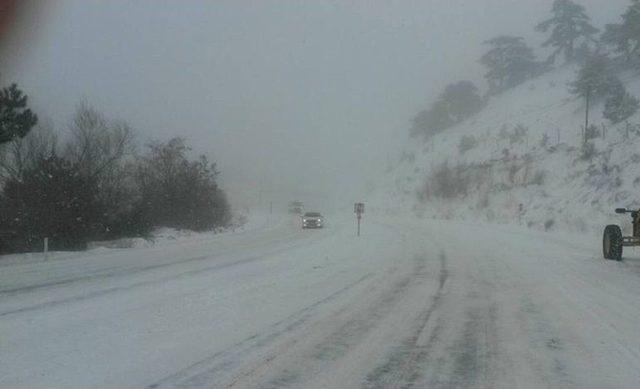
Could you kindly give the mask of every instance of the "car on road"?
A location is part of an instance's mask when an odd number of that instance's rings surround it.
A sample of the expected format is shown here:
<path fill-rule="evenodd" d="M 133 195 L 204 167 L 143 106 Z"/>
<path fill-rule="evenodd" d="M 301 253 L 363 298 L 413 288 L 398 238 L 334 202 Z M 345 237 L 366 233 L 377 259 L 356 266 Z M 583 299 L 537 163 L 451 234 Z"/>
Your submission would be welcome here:
<path fill-rule="evenodd" d="M 323 228 L 324 224 L 324 217 L 318 212 L 306 212 L 302 217 L 302 229 L 313 228 Z"/>

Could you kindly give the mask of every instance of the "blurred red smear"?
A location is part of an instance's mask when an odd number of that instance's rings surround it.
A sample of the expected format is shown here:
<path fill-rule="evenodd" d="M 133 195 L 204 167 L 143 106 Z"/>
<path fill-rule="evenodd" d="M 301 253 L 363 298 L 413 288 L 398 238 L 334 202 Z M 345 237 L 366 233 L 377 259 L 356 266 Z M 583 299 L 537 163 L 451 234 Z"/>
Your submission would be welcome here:
<path fill-rule="evenodd" d="M 17 9 L 20 2 L 19 0 L 0 0 L 0 40 L 5 39 L 8 32 L 11 27 L 13 27 L 14 20 L 17 13 Z"/>

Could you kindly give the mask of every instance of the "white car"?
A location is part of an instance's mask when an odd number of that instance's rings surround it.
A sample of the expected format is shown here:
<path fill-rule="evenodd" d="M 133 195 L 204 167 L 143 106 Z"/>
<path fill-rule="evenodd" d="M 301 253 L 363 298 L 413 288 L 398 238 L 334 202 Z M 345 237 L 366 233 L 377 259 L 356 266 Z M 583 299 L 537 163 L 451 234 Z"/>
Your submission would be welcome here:
<path fill-rule="evenodd" d="M 324 219 L 322 215 L 318 212 L 306 212 L 302 217 L 302 229 L 311 228 L 323 228 L 324 223 Z"/>

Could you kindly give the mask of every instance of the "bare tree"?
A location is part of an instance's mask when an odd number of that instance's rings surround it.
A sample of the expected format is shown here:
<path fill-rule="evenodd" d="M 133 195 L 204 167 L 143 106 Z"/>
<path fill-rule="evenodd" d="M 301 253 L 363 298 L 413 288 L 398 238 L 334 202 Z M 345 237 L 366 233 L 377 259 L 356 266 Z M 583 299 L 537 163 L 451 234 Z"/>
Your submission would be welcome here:
<path fill-rule="evenodd" d="M 210 163 L 204 155 L 194 160 L 189 158 L 189 148 L 182 138 L 174 138 L 165 143 L 153 143 L 148 146 L 148 153 L 140 158 L 138 164 L 137 183 L 140 187 L 145 218 L 155 226 L 162 226 L 200 230 L 205 230 L 228 225 L 230 218 L 230 210 L 225 194 L 216 182 L 219 173 L 216 168 L 215 163 Z"/>
<path fill-rule="evenodd" d="M 133 131 L 127 123 L 122 121 L 108 121 L 103 115 L 88 104 L 84 102 L 79 105 L 69 128 L 71 138 L 66 146 L 64 154 L 67 159 L 76 165 L 80 173 L 92 177 L 96 177 L 116 169 L 125 158 L 133 153 L 134 149 L 133 136 Z"/>
<path fill-rule="evenodd" d="M 12 142 L 1 145 L 0 156 L 0 179 L 4 181 L 11 178 L 18 180 L 22 180 L 25 171 L 33 167 L 38 160 L 43 159 L 47 159 L 56 153 L 58 141 L 51 122 L 45 122 L 38 125 L 28 134 L 23 138 L 15 138 Z"/>

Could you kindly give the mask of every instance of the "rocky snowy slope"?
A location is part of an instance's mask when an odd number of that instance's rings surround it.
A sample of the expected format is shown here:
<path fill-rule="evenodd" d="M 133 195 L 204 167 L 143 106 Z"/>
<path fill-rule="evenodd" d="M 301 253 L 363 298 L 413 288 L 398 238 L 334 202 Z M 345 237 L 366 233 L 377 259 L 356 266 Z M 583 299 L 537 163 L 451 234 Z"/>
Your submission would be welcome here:
<path fill-rule="evenodd" d="M 478 220 L 503 223 L 515 223 L 546 230 L 565 228 L 580 232 L 597 232 L 608 222 L 627 222 L 612 214 L 616 206 L 640 207 L 640 114 L 633 115 L 628 121 L 614 126 L 602 117 L 603 103 L 599 102 L 591 108 L 590 123 L 598 127 L 599 135 L 585 146 L 582 134 L 584 119 L 584 102 L 569 94 L 567 84 L 574 80 L 578 68 L 565 66 L 528 81 L 491 99 L 480 113 L 424 142 L 414 138 L 398 162 L 387 174 L 374 202 L 392 212 L 409 211 L 419 216 L 449 219 Z M 619 76 L 631 94 L 640 97 L 640 78 L 636 74 L 626 73 Z"/>

